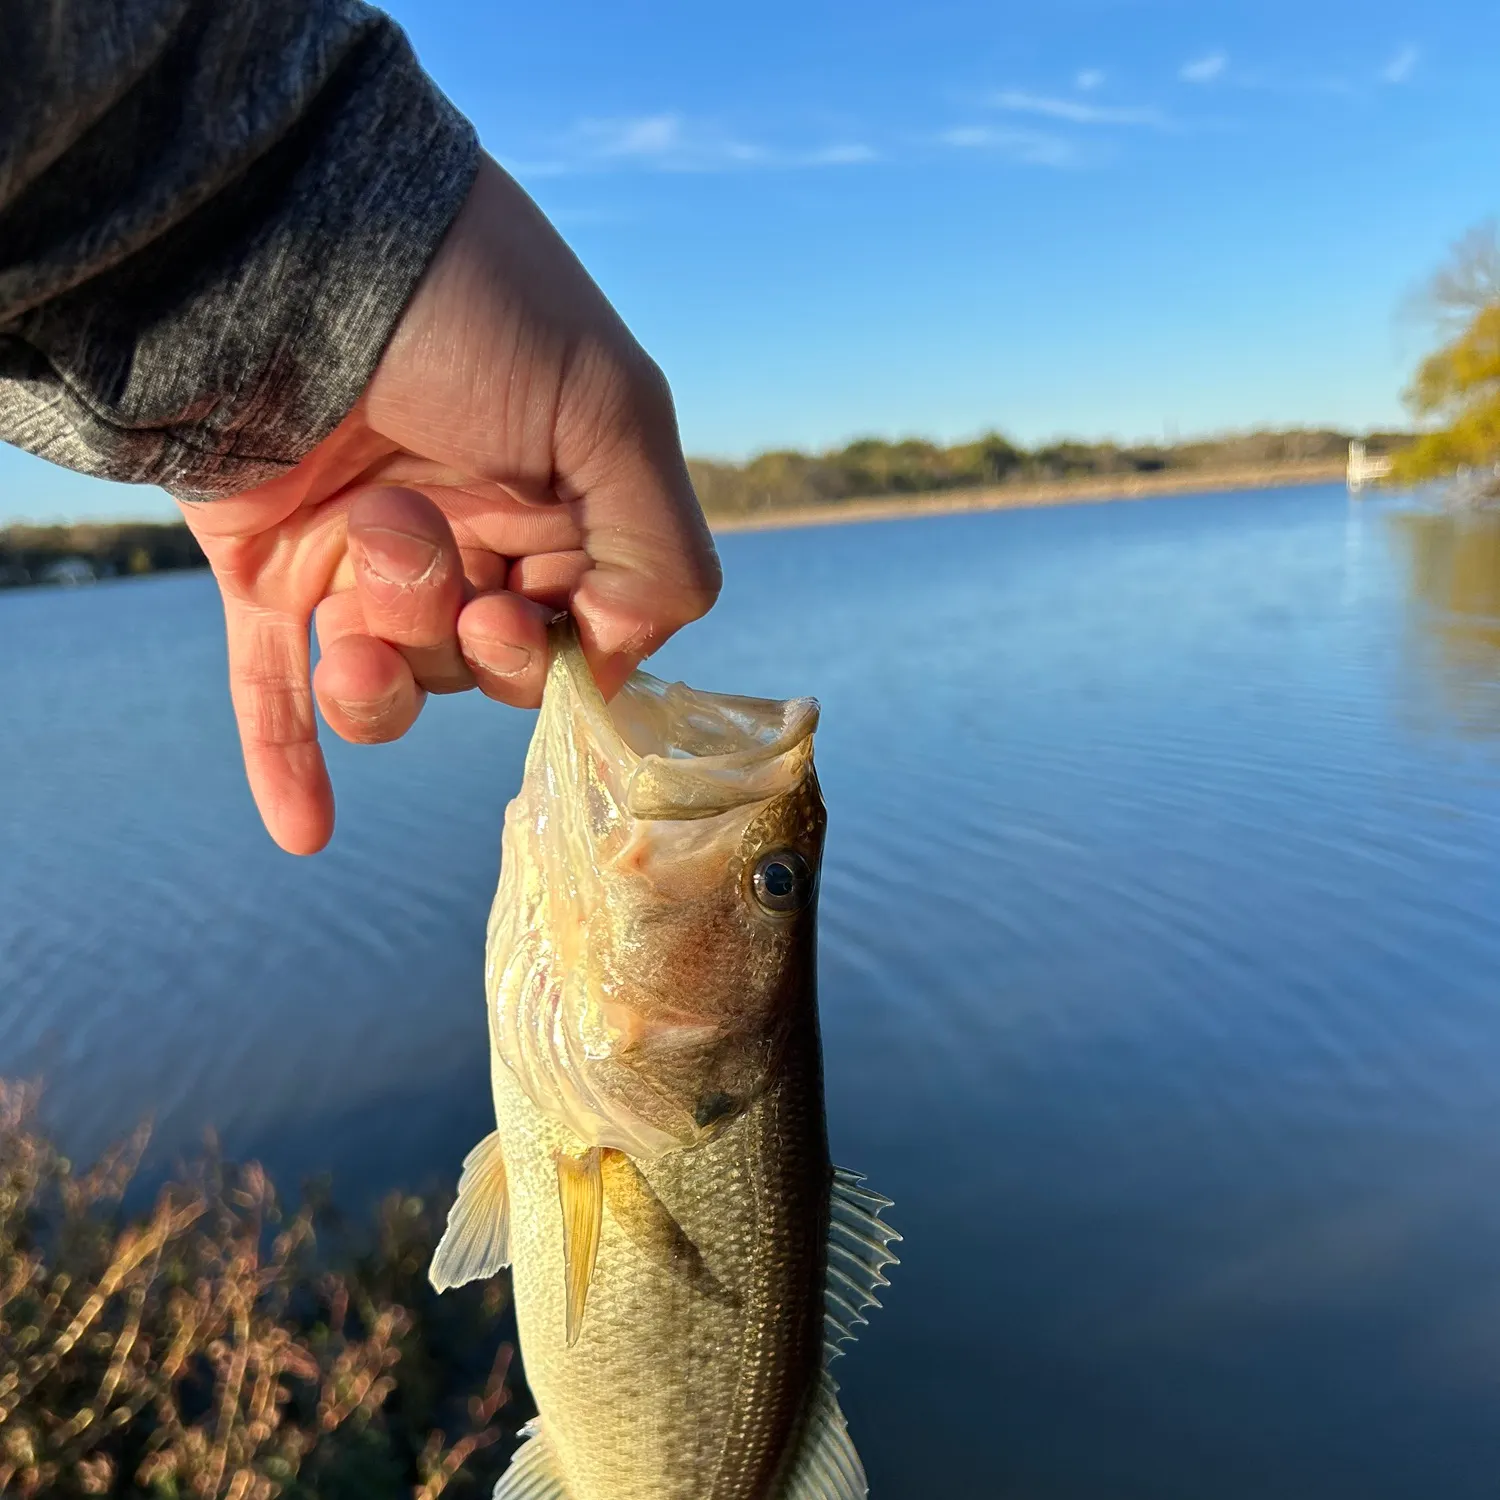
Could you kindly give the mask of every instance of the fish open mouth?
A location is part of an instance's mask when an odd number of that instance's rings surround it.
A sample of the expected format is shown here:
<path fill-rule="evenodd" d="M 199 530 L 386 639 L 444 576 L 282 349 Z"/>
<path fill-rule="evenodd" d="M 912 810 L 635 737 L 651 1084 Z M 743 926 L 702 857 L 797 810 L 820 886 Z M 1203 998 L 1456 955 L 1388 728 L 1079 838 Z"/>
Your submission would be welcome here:
<path fill-rule="evenodd" d="M 706 818 L 785 793 L 799 785 L 808 773 L 820 707 L 811 697 L 776 700 L 705 692 L 636 671 L 608 705 L 596 686 L 570 620 L 553 627 L 551 672 L 563 676 L 622 809 L 637 818 L 672 820 Z"/>
<path fill-rule="evenodd" d="M 790 941 L 772 894 L 757 897 L 760 866 L 744 853 L 751 826 L 766 817 L 820 819 L 811 761 L 819 708 L 812 698 L 773 700 L 698 691 L 636 672 L 606 705 L 569 620 L 553 626 L 547 685 L 521 791 L 508 809 L 500 886 L 491 915 L 487 958 L 493 1046 L 532 1104 L 590 1146 L 611 1147 L 645 1160 L 698 1143 L 733 1119 L 758 1086 L 775 1041 L 774 995 L 752 1004 L 746 987 L 756 963 L 772 963 Z M 780 877 L 789 880 L 808 860 L 795 849 L 775 846 Z"/>

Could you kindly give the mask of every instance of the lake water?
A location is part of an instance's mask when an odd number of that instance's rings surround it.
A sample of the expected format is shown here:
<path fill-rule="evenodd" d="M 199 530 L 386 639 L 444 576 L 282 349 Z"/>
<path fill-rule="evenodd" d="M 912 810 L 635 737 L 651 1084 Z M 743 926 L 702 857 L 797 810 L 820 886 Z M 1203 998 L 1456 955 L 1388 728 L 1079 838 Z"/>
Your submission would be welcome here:
<path fill-rule="evenodd" d="M 1495 1496 L 1500 1480 L 1500 545 L 1484 525 L 1399 517 L 1330 489 L 1164 500 L 733 536 L 722 546 L 729 582 L 721 608 L 661 654 L 659 670 L 710 688 L 823 699 L 819 762 L 830 813 L 821 964 L 834 1154 L 893 1197 L 907 1244 L 887 1305 L 839 1370 L 876 1499 L 1316 1500 Z M 350 1196 L 447 1177 L 489 1125 L 480 954 L 503 805 L 516 786 L 530 719 L 472 698 L 436 701 L 407 741 L 378 751 L 332 747 L 341 828 L 330 852 L 306 863 L 278 854 L 260 832 L 237 767 L 212 582 L 181 576 L 0 601 L 0 1073 L 46 1075 L 49 1118 L 80 1153 L 154 1112 L 159 1154 L 191 1149 L 206 1124 L 286 1177 L 330 1167 Z"/>

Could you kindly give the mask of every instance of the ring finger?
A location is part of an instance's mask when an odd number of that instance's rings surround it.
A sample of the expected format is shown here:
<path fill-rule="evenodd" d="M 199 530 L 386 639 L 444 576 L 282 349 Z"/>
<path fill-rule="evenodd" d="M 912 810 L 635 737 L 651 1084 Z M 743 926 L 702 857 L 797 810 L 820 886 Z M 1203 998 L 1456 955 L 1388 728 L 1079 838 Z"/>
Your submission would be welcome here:
<path fill-rule="evenodd" d="M 384 743 L 397 739 L 412 726 L 427 695 L 417 684 L 407 662 L 396 648 L 368 634 L 359 597 L 352 589 L 329 596 L 318 606 L 315 615 L 320 657 L 313 674 L 313 690 L 324 719 L 339 737 L 354 743 Z"/>

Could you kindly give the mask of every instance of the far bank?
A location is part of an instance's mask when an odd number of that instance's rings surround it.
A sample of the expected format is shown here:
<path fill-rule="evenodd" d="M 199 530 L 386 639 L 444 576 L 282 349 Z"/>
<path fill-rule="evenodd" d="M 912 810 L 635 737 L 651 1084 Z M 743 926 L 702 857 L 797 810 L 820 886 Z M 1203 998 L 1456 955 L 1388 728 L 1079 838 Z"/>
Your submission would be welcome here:
<path fill-rule="evenodd" d="M 947 490 L 934 493 L 856 498 L 765 510 L 747 515 L 708 515 L 711 528 L 718 533 L 765 530 L 1058 505 L 1120 501 L 1224 491 L 1310 486 L 1344 481 L 1347 464 L 1342 460 L 1321 459 L 1308 462 L 1226 467 L 1222 469 L 1104 477 Z"/>
<path fill-rule="evenodd" d="M 1316 459 L 1036 480 L 791 503 L 769 503 L 748 512 L 716 508 L 712 491 L 704 495 L 710 527 L 718 533 L 803 527 L 924 516 L 1073 504 L 1088 504 L 1219 491 L 1307 486 L 1343 481 L 1346 461 L 1323 456 Z M 100 579 L 206 567 L 206 558 L 181 522 L 0 528 L 0 590 L 38 584 L 79 584 Z"/>

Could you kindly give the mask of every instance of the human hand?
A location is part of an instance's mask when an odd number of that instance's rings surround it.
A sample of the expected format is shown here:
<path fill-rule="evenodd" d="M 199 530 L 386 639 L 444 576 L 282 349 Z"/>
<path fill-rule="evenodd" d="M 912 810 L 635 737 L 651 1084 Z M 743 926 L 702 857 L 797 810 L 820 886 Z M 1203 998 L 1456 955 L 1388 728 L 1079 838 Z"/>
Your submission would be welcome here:
<path fill-rule="evenodd" d="M 363 397 L 339 428 L 287 474 L 232 498 L 181 506 L 220 584 L 226 614 L 230 686 L 251 789 L 270 834 L 285 850 L 306 854 L 322 849 L 333 832 L 333 795 L 317 738 L 313 693 L 331 729 L 352 742 L 395 740 L 413 724 L 427 693 L 479 689 L 512 706 L 535 706 L 540 697 L 547 659 L 546 626 L 559 608 L 570 609 L 602 689 L 612 694 L 641 658 L 713 605 L 721 579 L 713 546 L 688 479 L 667 384 L 556 232 L 513 180 L 486 158 L 468 200 L 419 285 Z M 315 618 L 321 657 L 310 672 L 309 622 Z"/>

